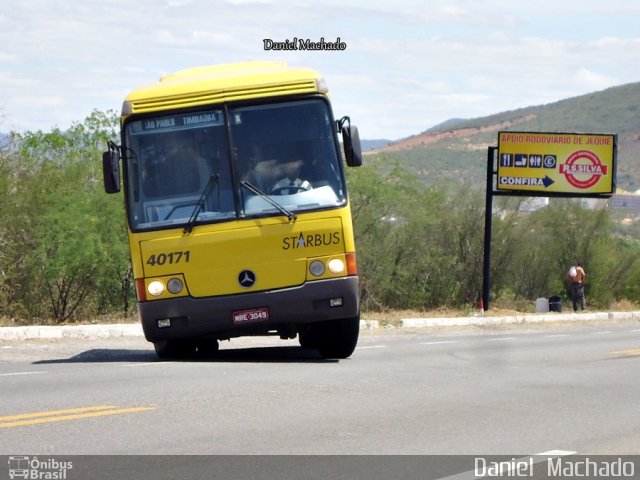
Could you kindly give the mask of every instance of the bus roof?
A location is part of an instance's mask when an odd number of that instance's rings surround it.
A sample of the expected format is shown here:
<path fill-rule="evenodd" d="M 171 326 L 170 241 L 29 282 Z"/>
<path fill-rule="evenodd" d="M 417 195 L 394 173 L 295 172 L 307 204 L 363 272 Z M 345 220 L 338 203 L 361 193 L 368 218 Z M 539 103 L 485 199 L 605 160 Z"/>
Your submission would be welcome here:
<path fill-rule="evenodd" d="M 288 66 L 285 62 L 252 61 L 191 68 L 164 76 L 158 82 L 140 87 L 129 94 L 124 101 L 122 111 L 123 115 L 219 103 L 238 100 L 276 96 L 327 92 L 324 81 L 317 72 L 309 68 Z"/>

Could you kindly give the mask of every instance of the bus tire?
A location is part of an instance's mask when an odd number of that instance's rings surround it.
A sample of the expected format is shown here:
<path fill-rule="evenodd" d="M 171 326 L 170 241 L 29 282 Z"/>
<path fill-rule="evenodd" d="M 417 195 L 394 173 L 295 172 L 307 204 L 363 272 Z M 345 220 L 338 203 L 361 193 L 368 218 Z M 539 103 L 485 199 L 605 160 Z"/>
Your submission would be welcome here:
<path fill-rule="evenodd" d="M 347 358 L 352 354 L 356 347 L 359 335 L 359 327 L 360 321 L 359 316 L 353 318 L 343 319 L 324 322 L 318 325 L 317 336 L 315 337 L 316 347 L 321 355 L 325 358 L 338 359 L 343 359 Z"/>
<path fill-rule="evenodd" d="M 191 343 L 172 340 L 173 341 L 165 340 L 154 343 L 154 348 L 158 357 L 161 359 L 178 359 L 187 357 L 191 355 L 195 352 L 195 348 Z"/>

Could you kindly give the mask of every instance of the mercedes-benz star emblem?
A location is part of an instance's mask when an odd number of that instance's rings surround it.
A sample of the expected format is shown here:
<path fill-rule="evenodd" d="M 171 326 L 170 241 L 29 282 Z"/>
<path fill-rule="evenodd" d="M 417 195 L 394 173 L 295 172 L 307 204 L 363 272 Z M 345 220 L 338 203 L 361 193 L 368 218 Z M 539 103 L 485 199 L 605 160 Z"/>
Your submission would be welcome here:
<path fill-rule="evenodd" d="M 256 280 L 256 276 L 254 272 L 250 270 L 243 270 L 238 277 L 238 281 L 241 286 L 245 288 L 250 288 L 255 284 Z"/>

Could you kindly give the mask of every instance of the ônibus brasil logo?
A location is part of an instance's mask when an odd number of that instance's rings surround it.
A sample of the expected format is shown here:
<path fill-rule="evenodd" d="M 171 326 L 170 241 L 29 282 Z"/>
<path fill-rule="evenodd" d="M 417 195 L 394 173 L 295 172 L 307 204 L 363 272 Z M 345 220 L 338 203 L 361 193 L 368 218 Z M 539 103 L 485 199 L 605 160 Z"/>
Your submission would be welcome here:
<path fill-rule="evenodd" d="M 73 469 L 73 462 L 69 461 L 59 461 L 54 458 L 38 459 L 38 457 L 22 456 L 9 456 L 8 461 L 9 479 L 12 480 L 19 478 L 30 480 L 66 480 L 68 477 L 68 471 Z"/>
<path fill-rule="evenodd" d="M 597 184 L 601 177 L 607 175 L 607 165 L 603 164 L 595 153 L 587 150 L 579 150 L 570 155 L 565 164 L 560 164 L 560 173 L 565 175 L 568 182 L 576 188 L 585 189 L 590 188 Z"/>

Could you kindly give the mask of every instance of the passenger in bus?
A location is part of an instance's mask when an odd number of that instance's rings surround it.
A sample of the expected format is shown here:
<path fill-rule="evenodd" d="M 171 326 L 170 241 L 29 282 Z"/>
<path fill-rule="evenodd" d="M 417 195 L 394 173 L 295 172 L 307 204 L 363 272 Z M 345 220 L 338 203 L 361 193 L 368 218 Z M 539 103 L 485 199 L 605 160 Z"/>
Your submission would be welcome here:
<path fill-rule="evenodd" d="M 143 168 L 144 193 L 147 197 L 158 197 L 199 194 L 208 180 L 210 169 L 205 159 L 195 151 L 189 138 L 180 134 L 164 134 L 164 138 L 158 141 L 158 145 L 154 158 L 148 159 Z"/>
<path fill-rule="evenodd" d="M 142 171 L 142 184 L 143 190 L 145 197 L 150 198 L 157 197 L 163 193 L 161 178 L 160 180 L 158 173 L 156 175 L 156 169 L 153 168 L 150 161 L 148 161 L 143 164 Z"/>

